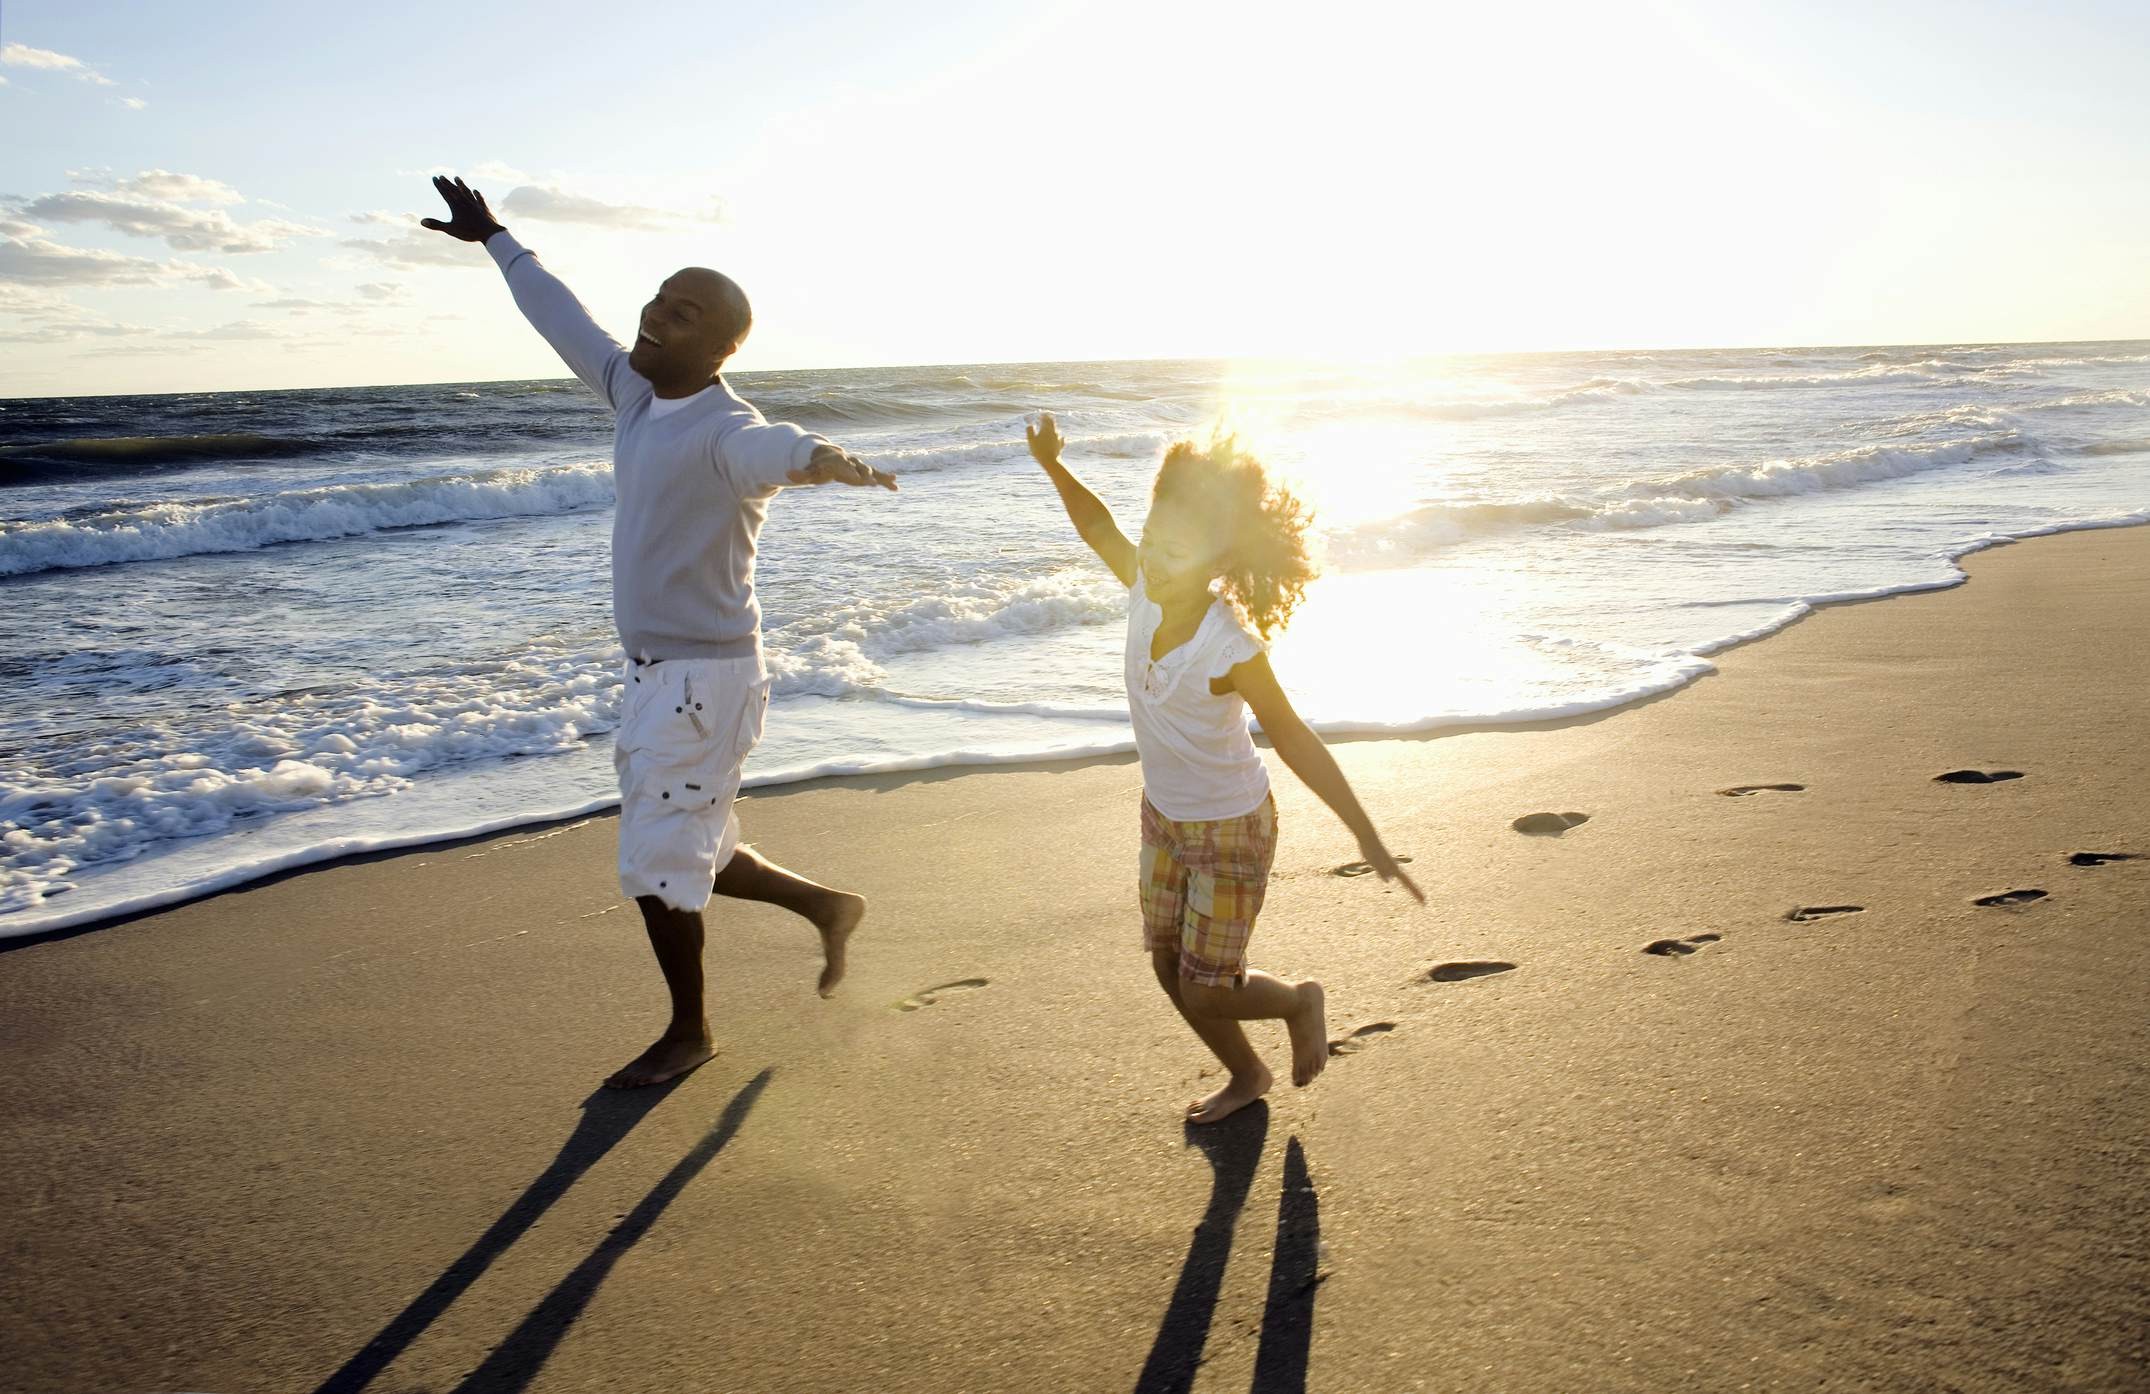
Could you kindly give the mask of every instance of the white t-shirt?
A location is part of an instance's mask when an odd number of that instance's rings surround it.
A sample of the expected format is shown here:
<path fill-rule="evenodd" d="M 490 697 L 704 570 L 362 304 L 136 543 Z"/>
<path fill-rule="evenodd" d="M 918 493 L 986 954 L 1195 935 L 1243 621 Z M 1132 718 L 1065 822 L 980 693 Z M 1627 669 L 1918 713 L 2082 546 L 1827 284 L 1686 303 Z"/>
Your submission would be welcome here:
<path fill-rule="evenodd" d="M 1147 596 L 1139 571 L 1130 596 L 1124 671 L 1147 800 L 1165 817 L 1176 821 L 1216 821 L 1244 816 L 1258 808 L 1269 793 L 1269 777 L 1251 739 L 1244 699 L 1236 690 L 1221 696 L 1211 693 L 1209 682 L 1265 650 L 1261 640 L 1246 630 L 1223 599 L 1214 599 L 1192 638 L 1157 661 L 1150 658 L 1151 644 L 1164 615 Z"/>
<path fill-rule="evenodd" d="M 685 397 L 668 399 L 652 396 L 648 409 L 649 418 L 653 420 L 661 419 L 700 401 L 714 393 L 715 389 L 713 385 Z"/>

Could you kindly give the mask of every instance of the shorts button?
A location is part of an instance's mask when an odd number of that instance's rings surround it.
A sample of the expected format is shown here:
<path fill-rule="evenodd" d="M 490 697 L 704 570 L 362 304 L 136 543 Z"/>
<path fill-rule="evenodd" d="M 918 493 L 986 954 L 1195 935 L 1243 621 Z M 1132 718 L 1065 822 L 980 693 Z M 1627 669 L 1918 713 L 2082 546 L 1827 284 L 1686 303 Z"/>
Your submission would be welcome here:
<path fill-rule="evenodd" d="M 661 793 L 661 799 L 669 800 L 670 795 L 668 790 Z"/>
<path fill-rule="evenodd" d="M 683 712 L 684 708 L 683 706 L 675 706 L 675 712 L 679 713 Z"/>
<path fill-rule="evenodd" d="M 659 885 L 661 889 L 666 888 L 668 884 L 665 880 L 660 880 Z"/>

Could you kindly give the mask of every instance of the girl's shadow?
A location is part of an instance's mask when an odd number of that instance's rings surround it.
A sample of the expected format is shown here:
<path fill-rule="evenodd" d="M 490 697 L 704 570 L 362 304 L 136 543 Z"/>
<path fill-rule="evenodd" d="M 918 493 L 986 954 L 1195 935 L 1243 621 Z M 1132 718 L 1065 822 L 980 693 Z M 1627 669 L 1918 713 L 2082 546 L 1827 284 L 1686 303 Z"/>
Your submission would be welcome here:
<path fill-rule="evenodd" d="M 1182 1394 L 1191 1388 L 1204 1351 L 1231 1248 L 1237 1218 L 1244 1205 L 1266 1141 L 1269 1109 L 1259 1100 L 1223 1123 L 1188 1127 L 1188 1144 L 1203 1153 L 1213 1169 L 1212 1190 L 1204 1215 L 1196 1227 L 1182 1271 L 1134 1391 L 1138 1394 Z M 1295 1136 L 1288 1144 L 1274 1258 L 1252 1385 L 1253 1394 L 1303 1394 L 1306 1384 L 1319 1256 L 1319 1210 L 1301 1144 Z"/>

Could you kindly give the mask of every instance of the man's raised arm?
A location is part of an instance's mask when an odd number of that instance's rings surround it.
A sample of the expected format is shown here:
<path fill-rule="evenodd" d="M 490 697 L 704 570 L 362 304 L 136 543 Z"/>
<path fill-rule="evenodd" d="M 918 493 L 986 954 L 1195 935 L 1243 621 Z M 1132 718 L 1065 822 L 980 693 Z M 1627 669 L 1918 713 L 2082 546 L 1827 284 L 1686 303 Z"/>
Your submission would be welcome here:
<path fill-rule="evenodd" d="M 619 404 L 615 383 L 626 370 L 625 350 L 598 325 L 572 293 L 493 217 L 482 195 L 461 180 L 436 176 L 432 182 L 448 206 L 449 220 L 423 219 L 421 225 L 467 242 L 481 242 L 504 274 L 517 306 L 575 374 L 617 411 Z"/>

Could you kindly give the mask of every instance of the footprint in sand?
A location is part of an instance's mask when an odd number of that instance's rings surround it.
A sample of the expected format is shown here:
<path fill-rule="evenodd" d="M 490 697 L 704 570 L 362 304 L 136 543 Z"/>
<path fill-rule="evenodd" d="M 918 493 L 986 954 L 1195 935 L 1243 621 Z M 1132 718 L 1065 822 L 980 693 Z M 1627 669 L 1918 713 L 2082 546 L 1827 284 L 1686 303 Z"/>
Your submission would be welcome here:
<path fill-rule="evenodd" d="M 1581 812 L 1540 812 L 1523 816 L 1513 821 L 1511 825 L 1516 832 L 1537 836 L 1556 836 L 1589 820 L 1589 815 Z"/>
<path fill-rule="evenodd" d="M 1441 983 L 1454 983 L 1514 971 L 1518 965 L 1503 961 L 1457 961 L 1436 965 L 1424 974 L 1422 981 Z"/>
<path fill-rule="evenodd" d="M 1332 868 L 1332 874 L 1341 877 L 1351 878 L 1370 874 L 1374 870 L 1369 863 L 1362 861 L 1355 861 Z M 1394 859 L 1398 864 L 1407 864 L 1413 862 L 1413 856 L 1407 855 L 1396 855 Z"/>
<path fill-rule="evenodd" d="M 1985 771 L 1970 769 L 1948 771 L 1934 777 L 1934 781 L 1955 784 L 1985 784 L 2003 782 L 2024 777 L 2023 772 L 2011 770 Z"/>
<path fill-rule="evenodd" d="M 1745 797 L 1761 792 L 1802 792 L 1807 787 L 1802 784 L 1785 782 L 1735 786 L 1717 790 L 1718 794 L 1729 797 Z"/>
<path fill-rule="evenodd" d="M 934 1005 L 944 993 L 979 989 L 988 985 L 988 980 L 983 978 L 967 978 L 930 987 L 894 1003 L 894 1009 L 900 1012 L 910 1012 Z"/>
<path fill-rule="evenodd" d="M 1670 938 L 1653 941 L 1642 948 L 1643 953 L 1660 956 L 1673 957 L 1693 954 L 1703 945 L 1721 941 L 1722 936 L 1714 933 L 1706 933 L 1681 938 Z"/>
<path fill-rule="evenodd" d="M 1840 915 L 1862 913 L 1866 907 L 1856 905 L 1801 906 L 1786 913 L 1785 919 L 1792 922 L 1805 922 Z"/>
<path fill-rule="evenodd" d="M 1972 904 L 1982 907 L 2015 908 L 2030 904 L 2047 897 L 2048 893 L 2042 889 L 2028 888 L 2013 890 L 1975 898 Z"/>
<path fill-rule="evenodd" d="M 1382 1037 L 1396 1029 L 1397 1024 L 1393 1022 L 1379 1021 L 1360 1026 L 1343 1037 L 1328 1042 L 1329 1053 L 1332 1057 L 1358 1053 L 1379 1041 Z"/>
<path fill-rule="evenodd" d="M 2128 853 L 2104 853 L 2083 851 L 2072 853 L 2068 858 L 2069 864 L 2079 867 L 2094 867 L 2114 862 L 2136 860 L 2140 854 Z"/>

